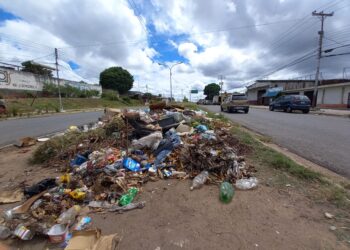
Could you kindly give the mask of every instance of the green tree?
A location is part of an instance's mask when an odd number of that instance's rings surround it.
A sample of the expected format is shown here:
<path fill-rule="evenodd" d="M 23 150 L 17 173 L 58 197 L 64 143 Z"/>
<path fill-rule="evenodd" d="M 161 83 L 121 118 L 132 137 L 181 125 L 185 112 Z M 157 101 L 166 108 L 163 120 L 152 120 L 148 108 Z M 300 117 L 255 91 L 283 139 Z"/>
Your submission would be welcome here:
<path fill-rule="evenodd" d="M 100 84 L 102 88 L 107 89 L 116 90 L 121 94 L 125 93 L 133 87 L 133 84 L 134 80 L 132 75 L 126 70 L 121 67 L 111 67 L 107 69 L 106 69 L 100 73 Z"/>
<path fill-rule="evenodd" d="M 34 63 L 31 61 L 26 61 L 21 63 L 23 67 L 22 70 L 22 71 L 34 73 L 35 74 L 48 76 L 52 77 L 52 70 L 49 69 L 39 64 Z"/>
<path fill-rule="evenodd" d="M 183 102 L 188 102 L 189 101 L 187 97 L 185 96 L 184 95 Z"/>
<path fill-rule="evenodd" d="M 204 95 L 206 95 L 206 100 L 212 100 L 215 95 L 219 95 L 220 91 L 220 86 L 218 84 L 214 83 L 209 83 L 211 84 L 206 85 L 204 89 Z"/>

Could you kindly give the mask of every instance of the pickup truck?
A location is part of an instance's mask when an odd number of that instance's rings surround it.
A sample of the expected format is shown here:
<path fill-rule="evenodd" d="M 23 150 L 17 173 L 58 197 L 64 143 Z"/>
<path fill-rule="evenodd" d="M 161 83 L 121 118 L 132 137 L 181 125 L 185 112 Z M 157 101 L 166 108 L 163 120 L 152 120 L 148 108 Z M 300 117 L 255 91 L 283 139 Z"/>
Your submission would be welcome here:
<path fill-rule="evenodd" d="M 221 107 L 221 111 L 232 112 L 243 111 L 246 113 L 250 112 L 249 111 L 249 103 L 245 94 L 234 94 L 229 96 L 222 102 Z"/>

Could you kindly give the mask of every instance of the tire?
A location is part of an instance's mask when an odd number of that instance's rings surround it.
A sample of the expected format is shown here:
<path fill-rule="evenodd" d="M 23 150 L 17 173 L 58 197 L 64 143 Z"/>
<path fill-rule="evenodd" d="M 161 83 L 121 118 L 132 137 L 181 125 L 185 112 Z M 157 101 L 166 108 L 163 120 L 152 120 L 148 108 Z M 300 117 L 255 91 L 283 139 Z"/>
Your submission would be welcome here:
<path fill-rule="evenodd" d="M 274 107 L 271 105 L 270 107 L 269 105 L 269 110 L 272 111 L 274 111 Z"/>
<path fill-rule="evenodd" d="M 286 110 L 286 112 L 291 113 L 292 113 L 292 109 L 289 105 Z"/>
<path fill-rule="evenodd" d="M 249 111 L 249 109 L 245 109 L 244 112 L 246 115 Z"/>
<path fill-rule="evenodd" d="M 301 111 L 305 114 L 309 113 L 310 110 L 308 109 L 306 110 Z"/>

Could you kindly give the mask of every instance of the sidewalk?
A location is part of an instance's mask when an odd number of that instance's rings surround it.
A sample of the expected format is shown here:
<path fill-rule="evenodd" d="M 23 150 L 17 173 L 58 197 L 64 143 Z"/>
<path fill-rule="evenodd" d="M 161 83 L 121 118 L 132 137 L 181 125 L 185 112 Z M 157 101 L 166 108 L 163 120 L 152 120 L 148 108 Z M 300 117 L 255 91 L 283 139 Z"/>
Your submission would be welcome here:
<path fill-rule="evenodd" d="M 319 109 L 317 110 L 311 110 L 310 113 L 318 115 L 322 115 L 337 116 L 346 117 L 350 118 L 350 110 L 345 110 L 327 109 Z M 254 105 L 250 105 L 251 108 L 259 109 L 263 109 L 267 110 L 270 108 L 267 106 L 262 106 Z"/>

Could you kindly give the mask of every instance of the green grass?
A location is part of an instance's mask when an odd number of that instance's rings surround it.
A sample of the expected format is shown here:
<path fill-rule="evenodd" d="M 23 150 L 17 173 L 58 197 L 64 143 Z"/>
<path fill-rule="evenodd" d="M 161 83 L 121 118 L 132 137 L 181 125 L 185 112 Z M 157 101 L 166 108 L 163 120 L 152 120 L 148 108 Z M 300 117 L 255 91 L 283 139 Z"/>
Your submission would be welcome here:
<path fill-rule="evenodd" d="M 8 112 L 10 116 L 17 116 L 19 113 L 24 114 L 31 113 L 36 114 L 54 112 L 59 112 L 59 98 L 37 98 L 32 106 L 31 105 L 33 98 L 21 98 L 19 99 L 10 99 L 6 100 Z M 83 98 L 62 98 L 62 102 L 64 110 L 74 110 L 96 108 L 102 108 L 109 107 L 113 108 L 131 106 L 135 106 L 142 105 L 139 100 L 137 100 L 126 98 L 122 98 L 121 100 L 115 101 L 103 99 Z"/>

